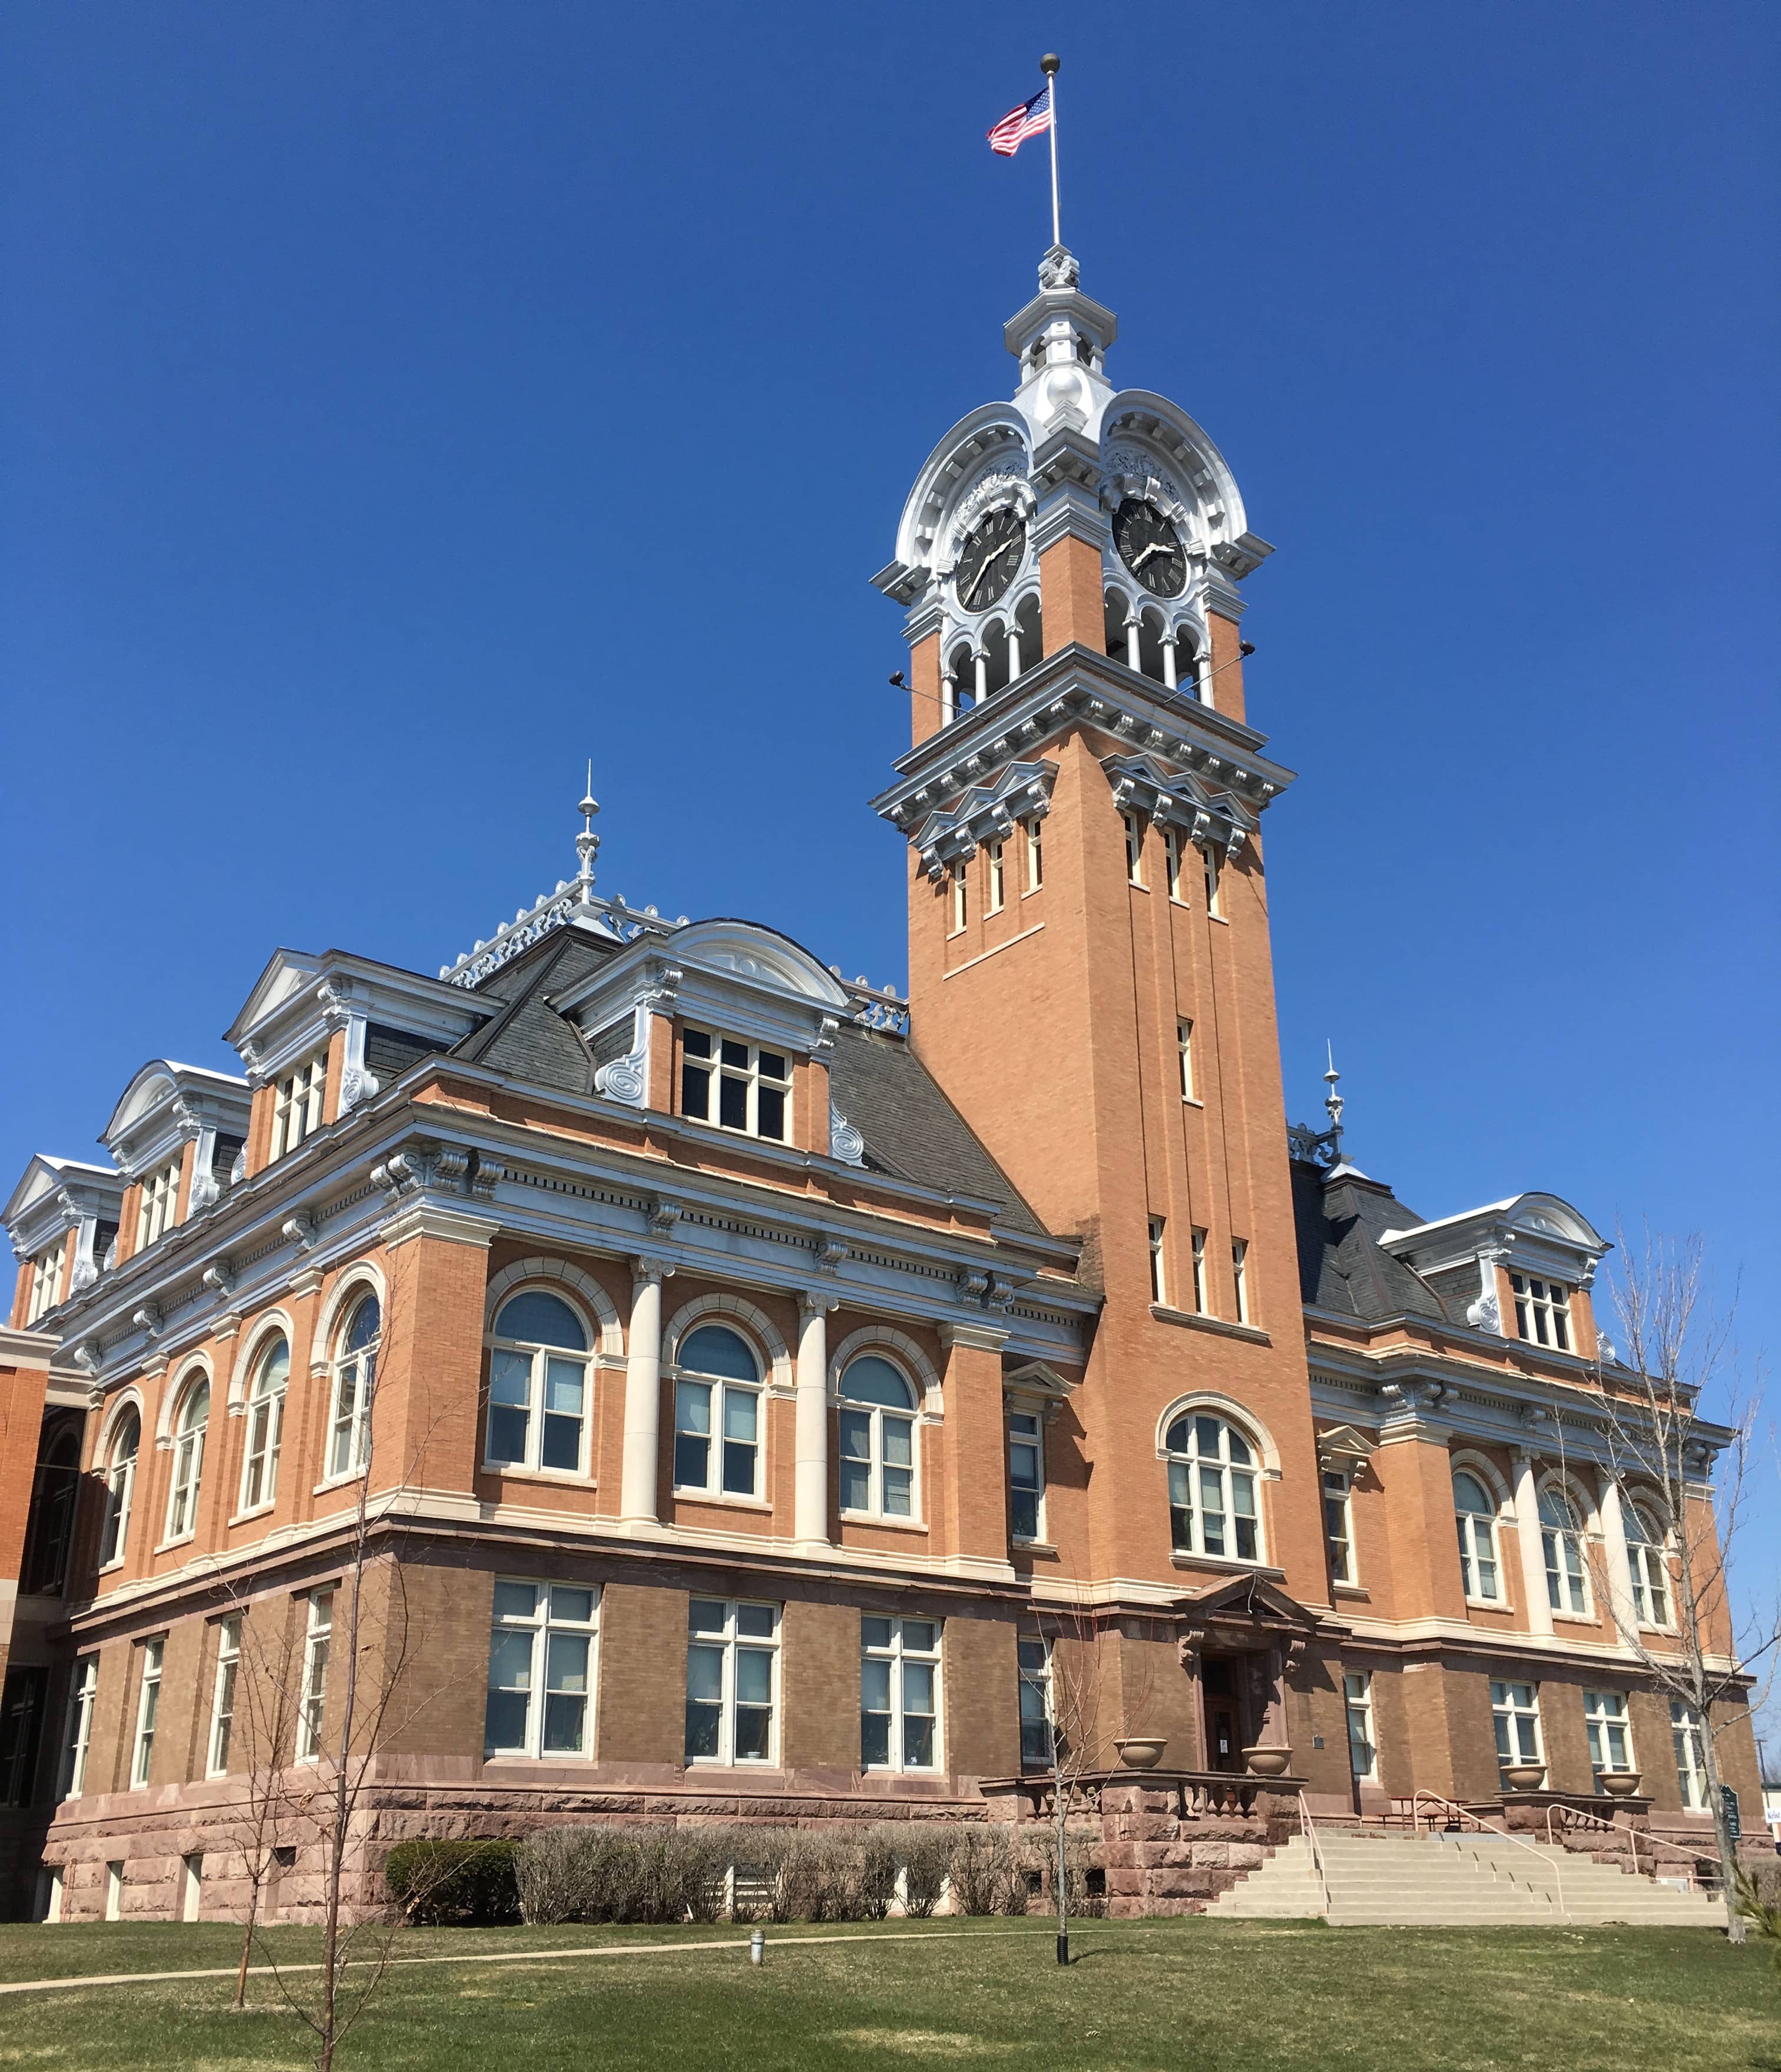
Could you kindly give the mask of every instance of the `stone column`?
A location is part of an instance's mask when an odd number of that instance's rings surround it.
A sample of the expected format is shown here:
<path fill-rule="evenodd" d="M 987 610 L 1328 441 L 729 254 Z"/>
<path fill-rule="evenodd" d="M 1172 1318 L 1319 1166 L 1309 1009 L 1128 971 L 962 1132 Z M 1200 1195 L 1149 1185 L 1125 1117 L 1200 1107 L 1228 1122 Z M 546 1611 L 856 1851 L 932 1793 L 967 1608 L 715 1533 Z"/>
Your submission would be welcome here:
<path fill-rule="evenodd" d="M 640 1258 L 633 1261 L 634 1283 L 628 1334 L 623 1420 L 620 1512 L 623 1521 L 651 1524 L 657 1520 L 661 1334 L 661 1282 L 671 1270 L 658 1260 Z"/>
<path fill-rule="evenodd" d="M 1598 1471 L 1598 1513 L 1602 1529 L 1602 1564 L 1610 1602 L 1604 1608 L 1623 1638 L 1636 1638 L 1638 1619 L 1620 1490 L 1610 1471 L 1604 1468 Z"/>
<path fill-rule="evenodd" d="M 1514 1498 L 1528 1627 L 1532 1633 L 1549 1636 L 1553 1631 L 1538 1511 L 1534 1454 L 1526 1448 L 1516 1448 L 1512 1457 L 1516 1475 Z"/>
<path fill-rule="evenodd" d="M 829 1545 L 829 1437 L 826 1316 L 837 1305 L 834 1297 L 806 1293 L 800 1297 L 800 1325 L 796 1372 L 794 1474 L 794 1536 L 800 1548 L 814 1549 Z"/>

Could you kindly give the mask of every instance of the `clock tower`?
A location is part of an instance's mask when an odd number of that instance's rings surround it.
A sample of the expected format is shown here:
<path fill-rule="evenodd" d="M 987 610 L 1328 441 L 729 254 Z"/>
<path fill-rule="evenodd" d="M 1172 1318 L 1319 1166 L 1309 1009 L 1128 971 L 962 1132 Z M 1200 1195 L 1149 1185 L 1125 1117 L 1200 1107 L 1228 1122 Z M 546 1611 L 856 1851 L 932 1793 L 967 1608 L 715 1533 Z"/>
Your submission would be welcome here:
<path fill-rule="evenodd" d="M 908 837 L 911 1038 L 923 1062 L 1050 1229 L 1085 1240 L 1082 1272 L 1104 1293 L 1102 1318 L 1076 1401 L 1086 1486 L 1072 1545 L 1056 1548 L 1063 1577 L 1158 1604 L 1217 1578 L 1220 1561 L 1184 1559 L 1158 1505 L 1128 1500 L 1165 1450 L 1164 1428 L 1187 1404 L 1226 1405 L 1259 1440 L 1266 1565 L 1302 1605 L 1328 1605 L 1281 1083 L 1261 818 L 1290 780 L 1245 713 L 1240 585 L 1272 550 L 1249 530 L 1238 484 L 1217 446 L 1185 410 L 1151 390 L 1115 388 L 1107 372 L 1117 319 L 1082 290 L 1074 256 L 1055 246 L 1040 265 L 1039 293 L 1005 327 L 1020 380 L 1012 400 L 973 410 L 933 449 L 903 510 L 894 559 L 874 582 L 907 610 L 913 743 L 875 807 Z"/>

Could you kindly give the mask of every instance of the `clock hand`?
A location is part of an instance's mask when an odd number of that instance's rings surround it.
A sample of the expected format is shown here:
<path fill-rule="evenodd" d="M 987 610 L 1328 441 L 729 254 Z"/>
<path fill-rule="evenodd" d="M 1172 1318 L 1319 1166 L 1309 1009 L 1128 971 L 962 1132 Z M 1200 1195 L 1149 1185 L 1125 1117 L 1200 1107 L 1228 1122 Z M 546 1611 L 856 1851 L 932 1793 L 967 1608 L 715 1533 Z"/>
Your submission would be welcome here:
<path fill-rule="evenodd" d="M 1134 573 L 1150 558 L 1157 554 L 1167 553 L 1170 548 L 1163 542 L 1152 542 L 1137 557 L 1131 565 Z"/>

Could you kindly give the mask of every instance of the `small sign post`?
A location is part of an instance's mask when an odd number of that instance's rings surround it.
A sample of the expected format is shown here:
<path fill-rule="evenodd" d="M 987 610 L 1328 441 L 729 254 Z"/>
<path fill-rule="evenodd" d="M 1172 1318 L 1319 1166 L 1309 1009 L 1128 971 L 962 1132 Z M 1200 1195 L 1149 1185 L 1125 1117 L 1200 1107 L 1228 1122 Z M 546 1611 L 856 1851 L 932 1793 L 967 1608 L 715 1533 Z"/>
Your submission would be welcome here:
<path fill-rule="evenodd" d="M 1721 1789 L 1728 1839 L 1735 1844 L 1741 1840 L 1741 1818 L 1738 1794 L 1733 1787 L 1722 1784 Z"/>

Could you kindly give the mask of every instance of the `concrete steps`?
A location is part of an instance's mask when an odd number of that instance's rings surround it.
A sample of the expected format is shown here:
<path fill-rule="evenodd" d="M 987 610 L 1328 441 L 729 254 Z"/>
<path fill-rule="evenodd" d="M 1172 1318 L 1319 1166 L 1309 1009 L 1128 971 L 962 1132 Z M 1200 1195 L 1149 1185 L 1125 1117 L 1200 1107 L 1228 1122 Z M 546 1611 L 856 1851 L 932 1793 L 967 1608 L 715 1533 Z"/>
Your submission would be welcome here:
<path fill-rule="evenodd" d="M 1207 1909 L 1219 1918 L 1326 1918 L 1335 1926 L 1479 1926 L 1606 1925 L 1723 1927 L 1726 1917 L 1721 1901 L 1668 1887 L 1580 1854 L 1540 1844 L 1527 1845 L 1477 1832 L 1457 1838 L 1372 1834 L 1335 1827 L 1317 1830 L 1324 1871 L 1321 1879 L 1306 1838 L 1296 1836 Z"/>

